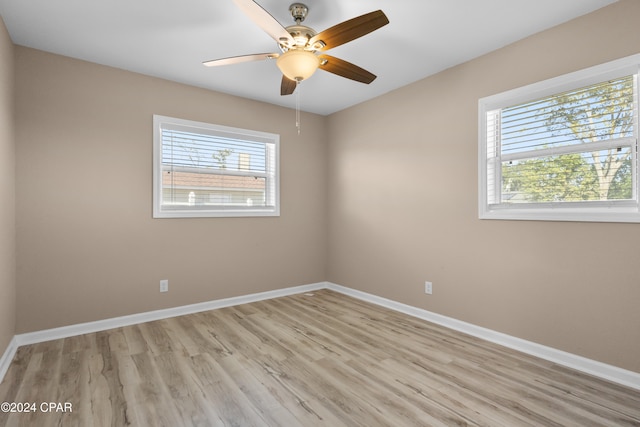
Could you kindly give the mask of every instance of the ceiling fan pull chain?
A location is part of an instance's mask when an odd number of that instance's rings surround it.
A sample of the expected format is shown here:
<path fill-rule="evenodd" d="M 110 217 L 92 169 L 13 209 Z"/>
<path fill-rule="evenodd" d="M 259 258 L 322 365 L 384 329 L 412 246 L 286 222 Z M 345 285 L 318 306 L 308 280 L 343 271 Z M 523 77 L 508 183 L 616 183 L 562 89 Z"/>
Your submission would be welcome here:
<path fill-rule="evenodd" d="M 295 93 L 296 97 L 296 126 L 298 134 L 299 136 L 301 132 L 300 110 L 300 80 L 296 80 L 296 89 Z"/>

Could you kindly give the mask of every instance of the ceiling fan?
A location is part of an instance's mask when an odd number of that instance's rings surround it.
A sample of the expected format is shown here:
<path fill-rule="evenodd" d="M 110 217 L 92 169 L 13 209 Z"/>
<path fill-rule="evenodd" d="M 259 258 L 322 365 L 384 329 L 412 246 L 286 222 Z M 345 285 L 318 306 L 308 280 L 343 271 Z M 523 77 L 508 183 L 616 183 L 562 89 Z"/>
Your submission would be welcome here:
<path fill-rule="evenodd" d="M 276 64 L 283 74 L 281 85 L 281 95 L 289 95 L 294 92 L 299 82 L 308 78 L 319 68 L 342 77 L 368 84 L 377 77 L 368 71 L 351 63 L 326 54 L 318 54 L 363 36 L 389 23 L 388 18 L 380 9 L 343 22 L 318 33 L 311 28 L 302 24 L 308 13 L 308 7 L 301 3 L 293 3 L 289 9 L 296 24 L 285 28 L 269 13 L 252 0 L 234 0 L 237 6 L 251 19 L 276 41 L 282 53 L 263 53 L 231 57 L 207 61 L 202 64 L 209 66 L 218 66 L 270 59 L 276 59 Z"/>

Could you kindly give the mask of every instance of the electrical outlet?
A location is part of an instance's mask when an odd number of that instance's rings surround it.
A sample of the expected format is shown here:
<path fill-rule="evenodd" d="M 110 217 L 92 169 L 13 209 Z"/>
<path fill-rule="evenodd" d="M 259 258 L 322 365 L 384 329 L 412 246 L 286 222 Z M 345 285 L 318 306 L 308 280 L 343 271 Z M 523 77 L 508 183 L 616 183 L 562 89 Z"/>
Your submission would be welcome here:
<path fill-rule="evenodd" d="M 165 279 L 166 280 L 160 280 L 160 292 L 168 292 L 169 282 L 169 281 Z"/>
<path fill-rule="evenodd" d="M 425 293 L 431 295 L 432 293 L 432 282 L 426 281 L 425 284 Z"/>

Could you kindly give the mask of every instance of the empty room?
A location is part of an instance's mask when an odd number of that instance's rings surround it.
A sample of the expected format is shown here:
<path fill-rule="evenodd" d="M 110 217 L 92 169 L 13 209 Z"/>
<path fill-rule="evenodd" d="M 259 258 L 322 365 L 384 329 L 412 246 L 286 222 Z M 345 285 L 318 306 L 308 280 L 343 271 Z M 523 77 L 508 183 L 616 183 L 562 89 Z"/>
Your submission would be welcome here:
<path fill-rule="evenodd" d="M 640 426 L 640 178 L 638 157 L 640 62 L 640 0 L 303 1 L 257 0 L 138 1 L 0 0 L 0 426 Z"/>

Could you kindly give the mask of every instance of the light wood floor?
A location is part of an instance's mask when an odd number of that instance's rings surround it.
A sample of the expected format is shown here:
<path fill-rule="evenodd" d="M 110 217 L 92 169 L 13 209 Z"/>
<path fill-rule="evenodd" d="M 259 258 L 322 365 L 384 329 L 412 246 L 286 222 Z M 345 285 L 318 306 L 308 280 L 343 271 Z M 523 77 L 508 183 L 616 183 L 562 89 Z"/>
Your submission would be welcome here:
<path fill-rule="evenodd" d="M 0 425 L 50 426 L 288 426 L 512 426 L 640 426 L 640 392 L 600 380 L 505 348 L 327 290 L 307 293 L 21 347 L 0 386 L 0 402 L 70 402 L 72 413 L 0 413 Z"/>

